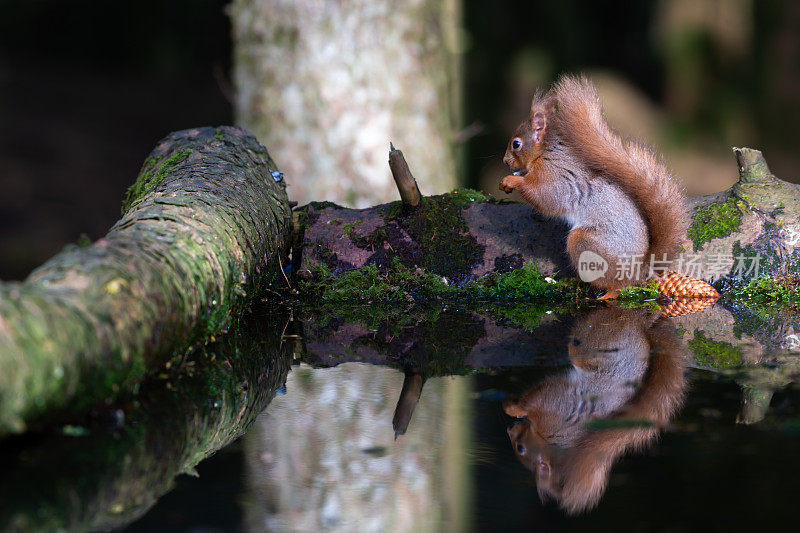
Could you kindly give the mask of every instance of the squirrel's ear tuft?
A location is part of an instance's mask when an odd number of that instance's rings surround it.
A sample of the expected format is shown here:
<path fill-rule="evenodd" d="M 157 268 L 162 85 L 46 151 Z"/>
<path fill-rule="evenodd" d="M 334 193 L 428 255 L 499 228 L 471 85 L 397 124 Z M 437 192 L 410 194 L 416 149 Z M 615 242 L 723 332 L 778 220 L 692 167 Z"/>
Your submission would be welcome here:
<path fill-rule="evenodd" d="M 531 121 L 531 125 L 533 133 L 533 139 L 536 144 L 540 144 L 544 139 L 546 131 L 547 120 L 545 114 L 542 112 L 535 112 L 532 116 Z"/>

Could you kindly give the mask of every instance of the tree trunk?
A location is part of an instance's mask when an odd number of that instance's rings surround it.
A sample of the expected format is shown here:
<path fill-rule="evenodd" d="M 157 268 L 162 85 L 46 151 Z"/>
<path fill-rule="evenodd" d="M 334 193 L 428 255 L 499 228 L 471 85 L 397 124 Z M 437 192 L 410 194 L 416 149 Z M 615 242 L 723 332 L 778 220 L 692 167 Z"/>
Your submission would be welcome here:
<path fill-rule="evenodd" d="M 317 0 L 234 0 L 231 10 L 234 44 L 234 80 L 236 87 L 236 120 L 266 144 L 289 178 L 291 196 L 302 203 L 314 200 L 333 200 L 358 208 L 387 201 L 396 195 L 384 156 L 391 140 L 415 155 L 412 168 L 426 194 L 441 192 L 455 187 L 454 129 L 459 122 L 459 76 L 457 26 L 459 19 L 458 0 L 350 0 L 346 2 L 324 2 Z"/>
<path fill-rule="evenodd" d="M 159 143 L 146 161 L 126 200 L 122 217 L 106 235 L 90 246 L 70 246 L 32 273 L 23 283 L 0 284 L 0 434 L 21 431 L 44 414 L 66 409 L 80 410 L 112 395 L 143 376 L 146 370 L 184 353 L 192 344 L 226 328 L 230 317 L 236 314 L 274 277 L 280 256 L 287 252 L 291 221 L 285 186 L 266 149 L 241 129 L 225 127 L 193 129 L 174 133 Z"/>
<path fill-rule="evenodd" d="M 425 195 L 453 189 L 458 173 L 454 130 L 459 125 L 460 89 L 456 36 L 459 0 L 348 0 L 340 3 L 315 0 L 234 0 L 231 10 L 234 44 L 234 80 L 236 88 L 236 122 L 257 134 L 286 172 L 291 197 L 299 201 L 324 200 L 361 208 L 397 197 L 385 155 L 392 141 L 414 154 L 411 169 Z M 357 367 L 338 372 L 315 373 L 309 382 L 303 371 L 290 373 L 287 384 L 291 393 L 274 404 L 245 439 L 249 471 L 248 522 L 259 528 L 269 522 L 276 531 L 331 527 L 397 529 L 410 517 L 433 528 L 456 519 L 441 511 L 442 496 L 462 493 L 442 490 L 428 446 L 420 446 L 453 410 L 449 394 L 454 384 L 428 383 L 425 390 L 427 401 L 404 439 L 394 446 L 391 459 L 364 462 L 364 455 L 350 444 L 351 430 L 359 427 L 359 439 L 390 446 L 393 437 L 381 413 L 392 410 L 403 376 L 391 370 Z M 319 481 L 313 487 L 284 482 L 271 474 L 276 465 L 294 465 Z M 354 483 L 376 489 L 344 497 L 335 488 Z M 331 390 L 345 391 L 352 405 L 324 400 Z M 320 427 L 326 461 L 318 462 L 321 446 L 308 426 Z M 455 464 L 466 464 L 464 453 L 445 452 Z M 384 463 L 389 460 L 398 467 L 387 471 Z M 266 456 L 277 458 L 269 464 L 260 459 Z"/>

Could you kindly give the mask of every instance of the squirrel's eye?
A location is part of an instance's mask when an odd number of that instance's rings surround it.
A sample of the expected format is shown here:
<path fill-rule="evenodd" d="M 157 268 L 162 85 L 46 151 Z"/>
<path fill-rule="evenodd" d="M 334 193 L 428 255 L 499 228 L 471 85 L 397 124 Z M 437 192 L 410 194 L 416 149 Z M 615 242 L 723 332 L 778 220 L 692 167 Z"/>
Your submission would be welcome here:
<path fill-rule="evenodd" d="M 517 150 L 522 146 L 522 141 L 519 139 L 514 139 L 512 142 L 512 149 Z"/>

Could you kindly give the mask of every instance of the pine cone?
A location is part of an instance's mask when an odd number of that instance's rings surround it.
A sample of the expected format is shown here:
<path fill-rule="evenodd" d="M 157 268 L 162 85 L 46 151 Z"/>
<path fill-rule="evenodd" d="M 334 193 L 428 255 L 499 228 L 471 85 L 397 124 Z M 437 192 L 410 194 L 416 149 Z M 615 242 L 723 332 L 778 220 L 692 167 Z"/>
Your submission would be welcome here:
<path fill-rule="evenodd" d="M 719 293 L 710 285 L 700 280 L 672 271 L 668 271 L 656 279 L 659 292 L 673 298 L 701 298 L 708 299 L 712 298 L 715 300 L 719 297 Z"/>
<path fill-rule="evenodd" d="M 663 317 L 669 318 L 673 318 L 694 313 L 702 310 L 713 305 L 716 301 L 718 297 L 708 298 L 702 298 L 694 297 L 692 298 L 676 298 L 669 304 L 661 308 L 661 313 Z"/>

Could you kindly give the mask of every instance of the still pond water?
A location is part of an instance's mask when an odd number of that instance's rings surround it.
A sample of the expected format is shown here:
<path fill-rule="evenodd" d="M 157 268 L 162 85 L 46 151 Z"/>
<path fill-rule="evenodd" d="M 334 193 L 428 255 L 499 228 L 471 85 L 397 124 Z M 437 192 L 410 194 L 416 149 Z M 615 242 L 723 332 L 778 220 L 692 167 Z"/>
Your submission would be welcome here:
<path fill-rule="evenodd" d="M 567 347 L 556 356 L 518 365 L 520 354 L 512 354 L 509 366 L 490 359 L 482 369 L 474 359 L 465 374 L 424 378 L 407 365 L 405 371 L 381 364 L 377 354 L 351 353 L 339 364 L 296 355 L 282 387 L 244 435 L 200 463 L 131 523 L 118 525 L 126 531 L 398 531 L 591 530 L 664 531 L 784 529 L 791 526 L 800 506 L 800 394 L 791 372 L 778 379 L 764 379 L 770 365 L 743 370 L 714 371 L 694 366 L 671 327 L 620 311 L 575 319 L 552 344 Z M 75 480 L 74 500 L 82 498 L 80 473 Z M 59 439 L 93 439 L 92 435 L 62 435 Z M 26 443 L 12 446 L 22 458 Z M 81 468 L 89 471 L 95 466 L 85 458 Z"/>

